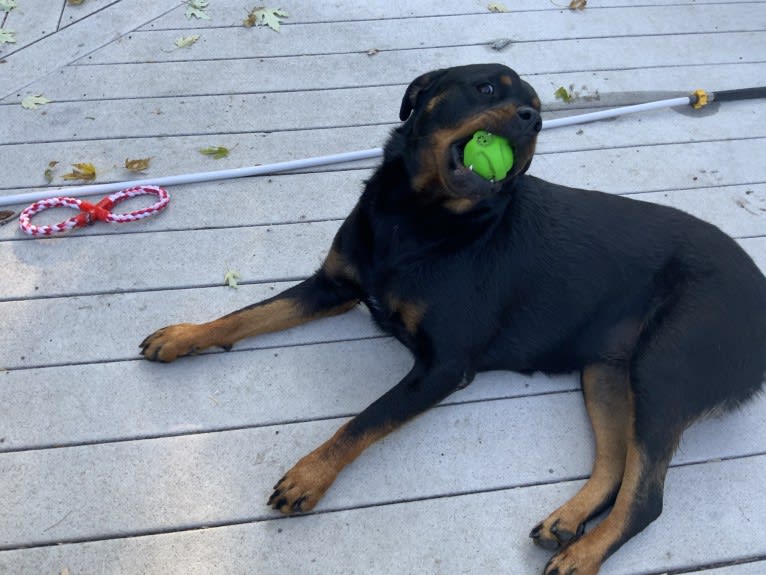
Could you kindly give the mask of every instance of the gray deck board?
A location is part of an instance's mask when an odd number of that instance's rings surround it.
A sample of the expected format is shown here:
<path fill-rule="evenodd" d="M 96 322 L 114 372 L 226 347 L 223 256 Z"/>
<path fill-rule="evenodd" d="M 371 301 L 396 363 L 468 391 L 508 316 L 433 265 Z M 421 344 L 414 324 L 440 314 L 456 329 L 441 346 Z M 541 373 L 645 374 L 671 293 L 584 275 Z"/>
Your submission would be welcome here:
<path fill-rule="evenodd" d="M 374 508 L 346 510 L 283 521 L 270 521 L 81 544 L 10 552 L 0 556 L 8 567 L 55 570 L 63 567 L 86 572 L 106 566 L 108 573 L 208 573 L 211 569 L 221 573 L 244 573 L 243 564 L 263 573 L 473 573 L 502 573 L 510 568 L 519 573 L 540 573 L 549 555 L 525 541 L 530 526 L 540 519 L 540 508 L 553 508 L 577 491 L 578 481 L 386 505 Z M 617 556 L 606 563 L 601 575 L 633 573 L 663 574 L 670 569 L 699 565 L 700 557 L 750 556 L 766 536 L 758 505 L 753 505 L 752 494 L 760 488 L 759 474 L 765 463 L 761 457 L 707 464 L 702 474 L 699 465 L 670 470 L 668 478 L 666 514 L 675 520 L 658 522 L 628 543 Z M 721 527 L 725 525 L 747 524 L 745 533 Z M 700 500 L 708 502 L 699 516 L 688 512 L 699 508 Z M 60 518 L 52 516 L 50 526 Z"/>
<path fill-rule="evenodd" d="M 273 484 L 304 454 L 312 449 L 317 437 L 328 437 L 346 420 L 333 418 L 319 411 L 320 420 L 257 426 L 258 411 L 269 417 L 281 406 L 264 396 L 285 397 L 272 390 L 252 390 L 266 405 L 253 413 L 249 428 L 111 443 L 7 453 L 0 463 L 6 499 L 20 504 L 11 505 L 3 515 L 9 532 L 0 539 L 0 547 L 48 544 L 63 540 L 98 539 L 146 531 L 168 531 L 217 523 L 223 515 L 230 523 L 267 520 L 274 515 L 265 504 Z M 539 483 L 552 483 L 588 476 L 592 458 L 588 424 L 579 393 L 565 393 L 451 405 L 435 409 L 410 424 L 406 433 L 395 434 L 373 447 L 345 471 L 315 509 L 320 513 L 350 508 L 373 507 L 399 501 L 522 487 Z M 675 457 L 676 465 L 759 454 L 766 424 L 761 417 L 766 399 L 745 408 L 737 417 L 710 421 L 689 430 Z M 332 384 L 318 380 L 317 386 L 302 390 L 302 402 L 308 403 Z M 380 385 L 355 402 L 353 413 L 376 398 L 386 387 Z M 48 480 L 48 488 L 42 491 L 24 480 L 33 473 Z M 71 512 L 74 516 L 54 527 L 51 520 Z M 221 401 L 225 401 L 225 388 L 219 383 Z M 140 429 L 141 415 L 135 414 L 134 423 Z M 419 465 L 400 465 L 405 460 Z"/>
<path fill-rule="evenodd" d="M 0 106 L 0 120 L 4 124 L 6 142 L 10 144 L 101 139 L 118 136 L 123 138 L 158 137 L 185 135 L 216 135 L 232 133 L 268 133 L 287 130 L 326 129 L 341 126 L 353 126 L 396 121 L 399 103 L 407 82 L 397 86 L 339 88 L 322 92 L 304 91 L 288 92 L 213 94 L 200 96 L 150 97 L 135 99 L 54 102 L 36 113 L 14 105 Z M 659 81 L 667 91 L 687 93 L 697 88 L 700 77 L 709 77 L 711 67 L 706 65 L 692 65 L 679 68 L 648 68 L 633 70 L 605 70 L 583 73 L 565 72 L 537 77 L 535 83 L 546 102 L 550 101 L 559 86 L 585 87 L 586 94 L 608 94 L 614 92 L 641 92 Z M 762 63 L 723 64 L 715 67 L 716 90 L 746 87 L 748 78 L 757 75 L 763 67 Z M 318 107 L 324 112 L 320 115 L 314 113 Z M 574 106 L 567 106 L 567 110 L 578 111 Z M 511 64 L 512 59 L 502 59 Z"/>
<path fill-rule="evenodd" d="M 215 351 L 164 366 L 137 357 L 139 340 L 167 322 L 202 321 L 274 294 L 314 271 L 376 162 L 368 161 L 306 173 L 173 187 L 171 207 L 158 217 L 122 226 L 97 225 L 56 239 L 29 240 L 10 223 L 0 230 L 0 574 L 413 573 L 539 573 L 550 555 L 527 541 L 528 529 L 578 489 L 592 461 L 591 436 L 575 374 L 556 377 L 495 372 L 478 375 L 475 383 L 369 450 L 344 472 L 311 516 L 285 519 L 264 506 L 272 484 L 286 469 L 408 372 L 412 360 L 406 350 L 374 327 L 365 309 L 242 343 L 231 353 Z M 508 62 L 538 89 L 547 118 L 685 93 L 699 87 L 714 90 L 762 85 L 766 76 L 766 1 L 710 0 L 592 0 L 584 11 L 565 10 L 566 2 L 508 1 L 509 14 L 492 14 L 480 2 L 290 2 L 281 33 L 239 26 L 250 5 L 212 0 L 208 20 L 188 20 L 181 0 L 88 0 L 82 5 L 22 0 L 1 24 L 17 31 L 17 43 L 0 46 L 0 196 L 47 188 L 43 173 L 49 161 L 58 160 L 52 190 L 74 162 L 94 162 L 100 182 L 135 178 L 121 167 L 125 158 L 152 157 L 148 176 L 214 170 L 379 146 L 395 124 L 402 90 L 415 75 L 432 68 L 488 60 Z M 541 134 L 532 174 L 567 185 L 592 188 L 676 207 L 716 224 L 735 238 L 766 271 L 766 104 L 755 100 L 715 106 L 700 113 L 665 110 Z M 765 573 L 766 396 L 737 413 L 696 423 L 685 435 L 669 472 L 664 514 L 605 564 L 601 575 L 752 575 Z M 199 155 L 199 148 L 214 145 L 230 147 L 231 156 L 218 162 Z M 19 106 L 22 96 L 40 93 L 53 102 L 32 112 Z M 572 87 L 586 97 L 567 105 L 553 97 L 558 86 Z M 174 49 L 175 38 L 194 33 L 201 38 L 191 49 Z M 242 274 L 239 290 L 222 286 L 228 269 Z M 52 223 L 72 214 L 61 211 L 39 216 L 34 223 Z M 513 42 L 499 53 L 486 44 L 504 36 Z"/>

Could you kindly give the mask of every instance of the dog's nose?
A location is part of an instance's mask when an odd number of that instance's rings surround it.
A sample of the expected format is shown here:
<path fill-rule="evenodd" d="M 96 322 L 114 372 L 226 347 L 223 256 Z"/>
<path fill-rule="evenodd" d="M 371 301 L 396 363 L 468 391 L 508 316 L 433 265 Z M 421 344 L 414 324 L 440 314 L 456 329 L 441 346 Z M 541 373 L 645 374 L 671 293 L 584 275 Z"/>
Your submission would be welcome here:
<path fill-rule="evenodd" d="M 542 127 L 542 121 L 539 112 L 535 109 L 529 106 L 519 106 L 517 109 L 517 115 L 523 124 L 524 127 L 539 132 Z"/>

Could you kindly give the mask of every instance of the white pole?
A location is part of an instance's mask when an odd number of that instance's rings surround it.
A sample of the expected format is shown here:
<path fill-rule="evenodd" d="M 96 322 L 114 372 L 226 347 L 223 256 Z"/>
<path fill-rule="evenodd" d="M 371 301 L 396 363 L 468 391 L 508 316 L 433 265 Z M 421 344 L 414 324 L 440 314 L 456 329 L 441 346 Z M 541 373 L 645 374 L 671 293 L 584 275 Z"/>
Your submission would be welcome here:
<path fill-rule="evenodd" d="M 382 148 L 371 149 L 262 165 L 206 172 L 202 172 L 128 181 L 80 186 L 64 187 L 56 189 L 46 189 L 41 191 L 0 197 L 0 206 L 33 202 L 51 197 L 63 195 L 71 197 L 105 194 L 141 185 L 168 186 L 271 174 L 283 172 L 380 157 L 382 153 Z"/>
<path fill-rule="evenodd" d="M 0 196 L 0 206 L 28 203 L 61 195 L 72 197 L 106 194 L 141 185 L 169 186 L 272 174 L 381 157 L 383 153 L 382 147 L 363 150 L 248 167 L 142 179 L 138 180 L 79 186 L 74 186 L 6 196 Z M 542 130 L 587 123 L 628 114 L 668 107 L 688 105 L 691 99 L 687 96 L 576 115 L 543 121 Z"/>
<path fill-rule="evenodd" d="M 690 98 L 687 96 L 682 97 L 626 106 L 605 110 L 570 116 L 549 120 L 543 122 L 542 129 L 556 128 L 573 125 L 586 123 L 615 117 L 628 114 L 641 112 L 668 107 L 673 107 L 690 104 Z"/>

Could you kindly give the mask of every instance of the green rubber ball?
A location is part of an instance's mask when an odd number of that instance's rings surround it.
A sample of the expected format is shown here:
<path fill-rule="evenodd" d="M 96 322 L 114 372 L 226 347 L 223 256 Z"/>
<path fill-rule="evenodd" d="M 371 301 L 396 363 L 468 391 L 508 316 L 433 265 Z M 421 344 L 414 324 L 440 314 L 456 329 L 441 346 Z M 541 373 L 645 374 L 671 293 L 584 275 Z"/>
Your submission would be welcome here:
<path fill-rule="evenodd" d="M 472 139 L 465 145 L 463 162 L 466 167 L 472 168 L 473 172 L 488 180 L 501 180 L 505 178 L 512 168 L 514 163 L 514 157 L 512 149 L 509 143 L 505 138 L 490 133 L 484 130 L 475 131 Z"/>

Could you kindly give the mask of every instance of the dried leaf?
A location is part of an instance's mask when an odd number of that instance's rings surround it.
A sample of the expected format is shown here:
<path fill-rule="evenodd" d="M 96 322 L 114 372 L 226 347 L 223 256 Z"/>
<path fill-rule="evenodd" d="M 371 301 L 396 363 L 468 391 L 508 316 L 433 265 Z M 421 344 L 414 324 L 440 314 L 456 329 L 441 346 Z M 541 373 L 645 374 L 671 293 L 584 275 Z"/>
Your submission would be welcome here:
<path fill-rule="evenodd" d="M 239 287 L 237 282 L 240 278 L 240 274 L 232 270 L 230 270 L 225 273 L 224 277 L 224 281 L 228 287 L 236 289 Z"/>
<path fill-rule="evenodd" d="M 184 37 L 179 37 L 175 42 L 175 46 L 178 48 L 186 48 L 191 46 L 196 43 L 199 39 L 201 35 L 192 35 Z"/>
<path fill-rule="evenodd" d="M 556 90 L 554 94 L 555 98 L 563 101 L 567 103 L 571 102 L 573 96 L 569 92 L 565 87 L 561 86 Z"/>
<path fill-rule="evenodd" d="M 15 212 L 8 210 L 0 210 L 0 226 L 1 226 L 11 221 L 14 216 L 16 215 Z M 0 369 L 0 371 L 5 371 L 4 369 Z"/>
<path fill-rule="evenodd" d="M 83 4 L 85 0 L 67 0 L 67 4 L 75 6 Z"/>
<path fill-rule="evenodd" d="M 280 31 L 281 19 L 289 17 L 289 13 L 281 9 L 276 9 L 265 7 L 258 7 L 251 10 L 243 23 L 245 27 L 262 26 L 267 26 L 276 32 Z"/>
<path fill-rule="evenodd" d="M 96 170 L 92 163 L 77 163 L 72 165 L 74 169 L 72 172 L 63 175 L 62 178 L 66 180 L 93 180 L 96 176 Z"/>
<path fill-rule="evenodd" d="M 48 166 L 44 172 L 44 176 L 47 182 L 47 183 L 51 183 L 53 179 L 53 170 L 58 163 L 58 161 L 49 161 Z"/>
<path fill-rule="evenodd" d="M 0 45 L 7 43 L 16 43 L 15 31 L 8 29 L 4 29 L 0 28 Z"/>
<path fill-rule="evenodd" d="M 197 18 L 198 19 L 210 19 L 210 16 L 204 11 L 208 8 L 209 2 L 206 0 L 186 0 L 187 8 L 185 14 L 187 19 Z"/>
<path fill-rule="evenodd" d="M 17 7 L 17 0 L 0 0 L 0 12 L 9 12 Z"/>
<path fill-rule="evenodd" d="M 487 6 L 490 12 L 499 13 L 506 13 L 509 11 L 508 10 L 503 4 L 499 3 L 491 3 Z"/>
<path fill-rule="evenodd" d="M 139 173 L 143 172 L 148 169 L 151 158 L 145 158 L 143 159 L 126 159 L 124 166 L 128 171 L 132 172 Z"/>
<path fill-rule="evenodd" d="M 490 44 L 490 47 L 495 50 L 500 51 L 509 46 L 513 41 L 509 38 L 503 38 L 495 41 Z"/>
<path fill-rule="evenodd" d="M 221 146 L 215 147 L 209 147 L 200 149 L 199 152 L 204 155 L 212 157 L 214 159 L 221 159 L 227 157 L 229 154 L 229 149 Z"/>
<path fill-rule="evenodd" d="M 51 100 L 43 96 L 38 94 L 39 95 L 29 95 L 23 98 L 21 102 L 22 107 L 26 109 L 33 110 L 37 109 L 39 106 L 47 104 L 51 102 Z"/>
<path fill-rule="evenodd" d="M 587 4 L 587 0 L 571 0 L 571 1 L 568 7 L 571 10 L 584 10 Z"/>

